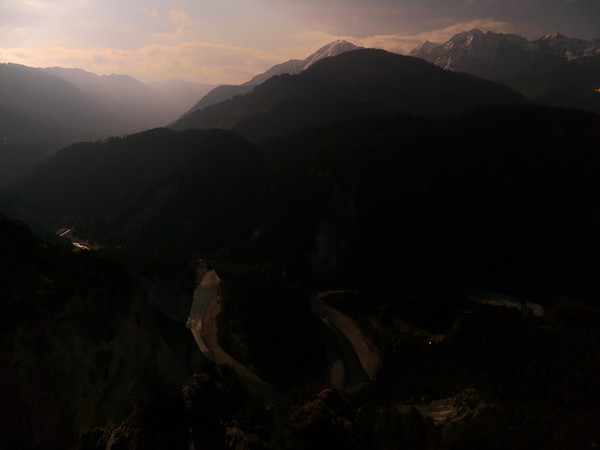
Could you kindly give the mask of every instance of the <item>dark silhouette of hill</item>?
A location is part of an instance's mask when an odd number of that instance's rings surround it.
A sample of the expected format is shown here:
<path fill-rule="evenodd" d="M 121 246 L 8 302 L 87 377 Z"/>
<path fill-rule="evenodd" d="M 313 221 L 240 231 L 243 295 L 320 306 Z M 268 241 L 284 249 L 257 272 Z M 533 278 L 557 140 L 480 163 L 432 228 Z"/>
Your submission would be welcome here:
<path fill-rule="evenodd" d="M 592 268 L 600 265 L 597 255 L 598 185 L 596 174 L 600 164 L 598 140 L 600 123 L 597 115 L 580 111 L 530 107 L 481 108 L 456 118 L 427 119 L 393 115 L 381 115 L 303 130 L 264 143 L 260 150 L 231 132 L 217 130 L 178 132 L 162 129 L 101 143 L 76 145 L 59 152 L 13 189 L 42 215 L 76 223 L 97 239 L 118 242 L 158 242 L 187 246 L 205 254 L 221 250 L 238 258 L 280 264 L 294 277 L 307 280 L 386 275 L 398 272 L 459 282 L 468 278 L 536 282 L 579 292 L 597 292 L 600 282 Z"/>
<path fill-rule="evenodd" d="M 259 246 L 258 254 L 278 256 L 282 247 L 301 257 L 294 263 L 308 273 L 320 272 L 326 277 L 351 271 L 385 277 L 400 273 L 414 273 L 427 279 L 440 277 L 450 284 L 490 278 L 501 284 L 503 278 L 544 284 L 580 292 L 598 292 L 600 282 L 594 268 L 600 266 L 597 248 L 600 186 L 595 174 L 600 165 L 600 118 L 596 115 L 578 111 L 529 107 L 482 108 L 455 119 L 433 120 L 376 117 L 328 127 L 316 127 L 266 142 L 264 147 L 270 166 L 278 168 L 279 198 L 268 210 L 272 212 L 262 233 L 252 245 Z"/>
<path fill-rule="evenodd" d="M 0 185 L 6 185 L 28 172 L 45 157 L 68 144 L 81 141 L 92 141 L 110 136 L 127 134 L 161 126 L 174 120 L 190 107 L 191 101 L 207 91 L 210 86 L 179 81 L 168 81 L 145 84 L 131 77 L 122 75 L 101 76 L 78 69 L 51 68 L 40 69 L 11 64 L 1 64 L 0 72 Z"/>
<path fill-rule="evenodd" d="M 216 249 L 224 238 L 246 229 L 253 217 L 247 209 L 256 204 L 254 179 L 260 175 L 261 154 L 244 139 L 233 133 L 220 130 L 177 132 L 167 129 L 156 129 L 122 138 L 111 138 L 103 142 L 74 144 L 58 152 L 46 160 L 32 173 L 12 187 L 27 204 L 31 204 L 42 214 L 73 223 L 85 222 L 101 241 L 193 243 L 195 247 Z"/>
<path fill-rule="evenodd" d="M 600 87 L 600 40 L 588 41 L 566 37 L 556 33 L 531 41 L 516 35 L 485 32 L 475 29 L 457 34 L 445 43 L 437 44 L 427 42 L 414 49 L 410 54 L 436 64 L 448 70 L 467 73 L 506 84 L 535 102 L 549 105 L 573 107 L 600 112 L 600 95 L 594 91 Z"/>
<path fill-rule="evenodd" d="M 49 155 L 52 149 L 47 146 L 32 144 L 11 144 L 0 142 L 0 188 L 7 186 L 32 170 L 38 164 Z"/>
<path fill-rule="evenodd" d="M 255 88 L 252 92 L 186 115 L 172 125 L 174 129 L 206 128 L 211 127 L 233 129 L 254 140 L 281 134 L 307 126 L 376 113 L 409 113 L 421 116 L 449 116 L 467 111 L 479 105 L 528 103 L 522 96 L 501 85 L 467 75 L 445 71 L 419 59 L 397 55 L 381 50 L 356 50 L 319 61 L 308 69 L 297 75 L 284 75 L 272 78 Z"/>
<path fill-rule="evenodd" d="M 179 392 L 183 383 L 191 374 L 191 357 L 197 349 L 183 323 L 178 323 L 162 311 L 150 286 L 163 287 L 162 300 L 173 308 L 179 295 L 184 298 L 183 315 L 188 314 L 193 288 L 193 271 L 186 272 L 186 260 L 180 266 L 163 258 L 154 274 L 152 284 L 142 282 L 142 278 L 151 276 L 131 266 L 125 268 L 91 252 L 75 252 L 62 242 L 45 240 L 32 234 L 24 224 L 10 220 L 0 214 L 0 344 L 0 393 L 4 401 L 0 418 L 0 446 L 5 449 L 28 448 L 71 448 L 81 431 L 126 416 L 135 405 L 145 408 L 144 397 L 149 395 L 160 403 L 166 392 Z M 182 425 L 175 404 L 162 403 L 159 409 L 173 415 L 175 429 Z M 142 265 L 152 265 L 150 256 L 135 256 Z M 187 277 L 187 285 L 176 280 Z M 166 280 L 172 284 L 166 290 Z"/>
<path fill-rule="evenodd" d="M 0 218 L 0 339 L 0 389 L 7 414 L 0 415 L 0 442 L 6 448 L 70 448 L 77 437 L 82 450 L 117 443 L 124 447 L 146 448 L 148 442 L 169 442 L 172 448 L 188 448 L 191 439 L 199 446 L 225 447 L 235 426 L 235 438 L 259 448 L 337 447 L 386 449 L 405 442 L 409 448 L 586 448 L 598 440 L 597 422 L 600 238 L 600 116 L 583 111 L 520 105 L 478 108 L 457 117 L 423 118 L 400 114 L 379 114 L 304 129 L 254 145 L 231 131 L 159 129 L 93 144 L 78 144 L 58 152 L 14 188 L 43 216 L 73 223 L 99 241 L 123 244 L 97 252 L 72 253 L 65 245 L 40 241 L 22 225 Z M 171 262 L 183 250 L 215 257 L 214 266 L 222 277 L 221 332 L 231 331 L 226 344 L 276 381 L 282 376 L 301 384 L 290 387 L 289 405 L 263 407 L 247 395 L 233 372 L 207 364 L 181 388 L 193 357 L 188 348 L 191 337 L 181 323 L 168 319 L 140 282 L 139 269 L 150 266 L 142 275 L 156 284 L 165 273 L 188 273 L 192 267 Z M 322 389 L 330 382 L 295 369 L 322 368 L 324 353 L 312 352 L 318 332 L 305 325 L 318 319 L 309 311 L 309 291 L 325 289 L 321 300 L 349 315 L 379 349 L 383 363 L 375 379 L 347 390 Z M 491 290 L 517 295 L 512 308 L 484 302 L 495 294 Z M 526 307 L 528 301 L 538 302 L 543 314 L 535 317 Z M 178 297 L 167 295 L 162 300 L 167 307 Z"/>
<path fill-rule="evenodd" d="M 297 74 L 307 69 L 316 62 L 325 58 L 334 56 L 349 51 L 355 50 L 359 48 L 353 44 L 343 40 L 338 40 L 325 45 L 303 60 L 293 59 L 280 64 L 275 65 L 263 73 L 256 75 L 250 80 L 240 85 L 222 85 L 215 88 L 202 97 L 186 114 L 203 109 L 209 106 L 226 100 L 232 98 L 237 95 L 242 95 L 252 91 L 253 88 L 263 83 L 273 76 L 285 74 Z"/>

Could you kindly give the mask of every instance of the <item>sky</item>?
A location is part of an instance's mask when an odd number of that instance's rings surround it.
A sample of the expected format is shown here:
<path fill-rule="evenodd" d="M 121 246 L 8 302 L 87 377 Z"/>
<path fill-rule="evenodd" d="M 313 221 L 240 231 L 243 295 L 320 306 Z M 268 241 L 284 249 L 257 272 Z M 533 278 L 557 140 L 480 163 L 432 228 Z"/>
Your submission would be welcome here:
<path fill-rule="evenodd" d="M 424 40 L 443 42 L 458 32 L 475 28 L 487 31 L 519 34 L 531 39 L 556 31 L 568 36 L 588 39 L 600 36 L 600 0 L 253 0 L 0 0 L 0 63 L 10 62 L 35 67 L 74 67 L 100 74 L 128 74 L 144 81 L 175 79 L 215 84 L 244 82 L 275 64 L 294 58 L 303 59 L 321 46 L 337 39 L 345 39 L 358 45 L 382 48 L 399 53 L 406 53 Z"/>

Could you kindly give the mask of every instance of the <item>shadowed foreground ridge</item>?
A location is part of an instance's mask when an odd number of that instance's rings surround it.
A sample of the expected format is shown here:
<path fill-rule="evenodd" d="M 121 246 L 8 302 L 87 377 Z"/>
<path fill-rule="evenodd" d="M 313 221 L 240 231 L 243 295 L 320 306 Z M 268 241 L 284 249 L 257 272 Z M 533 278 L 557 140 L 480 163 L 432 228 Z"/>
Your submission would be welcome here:
<path fill-rule="evenodd" d="M 529 103 L 526 99 L 502 85 L 468 75 L 448 72 L 415 58 L 398 55 L 381 50 L 364 49 L 349 52 L 319 61 L 298 75 L 283 75 L 271 78 L 249 93 L 186 115 L 170 126 L 178 130 L 213 127 L 233 129 L 254 141 L 281 134 L 308 126 L 378 113 L 409 113 L 419 116 L 450 116 L 459 114 L 481 105 L 520 104 Z"/>
<path fill-rule="evenodd" d="M 74 250 L 62 237 L 35 237 L 25 225 L 0 217 L 0 390 L 4 403 L 0 417 L 0 448 L 158 449 L 285 449 L 322 448 L 503 449 L 592 448 L 600 442 L 598 429 L 600 297 L 600 117 L 594 113 L 529 105 L 510 90 L 472 77 L 448 72 L 416 59 L 366 49 L 323 60 L 298 76 L 275 77 L 249 94 L 214 107 L 215 112 L 261 98 L 266 111 L 251 119 L 241 114 L 237 131 L 219 129 L 178 131 L 161 129 L 64 148 L 11 187 L 16 212 L 34 217 L 51 231 L 73 229 L 78 236 L 97 243 L 98 251 Z M 406 105 L 421 106 L 411 92 L 385 80 L 395 71 L 433 86 L 464 86 L 465 91 L 431 92 L 440 102 L 436 111 L 406 113 L 391 106 L 402 95 Z M 208 270 L 219 282 L 204 301 L 204 317 L 194 317 L 194 336 L 186 327 L 195 285 Z M 320 124 L 277 135 L 288 128 L 295 106 L 300 117 L 316 105 L 327 88 Z M 486 95 L 459 98 L 461 107 L 449 114 L 441 97 L 479 90 Z M 233 368 L 212 363 L 210 351 L 218 348 L 239 363 Z M 258 124 L 268 138 L 254 144 L 240 133 Z M 486 106 L 490 93 L 520 104 Z M 261 390 L 247 382 L 249 373 L 268 386 Z M 363 58 L 379 60 L 379 68 L 355 64 Z M 371 81 L 368 96 L 355 87 Z M 302 87 L 297 95 L 288 86 Z"/>

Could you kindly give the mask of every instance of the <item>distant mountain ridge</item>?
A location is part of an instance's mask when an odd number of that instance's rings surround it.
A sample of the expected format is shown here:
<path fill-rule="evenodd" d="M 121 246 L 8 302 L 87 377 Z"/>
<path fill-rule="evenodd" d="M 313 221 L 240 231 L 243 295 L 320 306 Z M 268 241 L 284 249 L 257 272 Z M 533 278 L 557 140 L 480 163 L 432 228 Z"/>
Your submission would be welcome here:
<path fill-rule="evenodd" d="M 0 65 L 0 136 L 5 144 L 51 142 L 62 144 L 73 141 L 97 138 L 105 135 L 105 131 L 112 126 L 114 120 L 109 113 L 94 103 L 88 96 L 66 80 L 42 70 L 10 63 Z"/>
<path fill-rule="evenodd" d="M 69 69 L 57 67 L 43 69 L 8 63 L 0 65 L 0 137 L 2 145 L 42 144 L 57 148 L 77 141 L 92 140 L 139 131 L 163 125 L 177 118 L 190 106 L 189 100 L 208 91 L 213 86 L 194 83 L 169 81 L 147 84 L 127 75 L 114 75 L 101 76 L 79 69 Z"/>
<path fill-rule="evenodd" d="M 505 44 L 509 43 L 529 52 L 536 52 L 562 58 L 568 61 L 581 61 L 592 58 L 600 57 L 600 38 L 588 40 L 567 37 L 557 32 L 545 35 L 537 39 L 530 41 L 521 36 L 513 34 L 505 34 L 490 32 L 485 33 L 478 29 L 471 29 L 457 34 L 444 43 L 435 43 L 426 40 L 410 52 L 410 56 L 417 56 L 450 70 L 455 70 L 454 64 L 460 65 L 461 59 L 467 55 L 472 56 L 484 57 L 486 52 L 490 52 Z"/>
<path fill-rule="evenodd" d="M 557 32 L 545 35 L 533 41 L 533 45 L 539 50 L 548 52 L 556 55 L 561 56 L 570 61 L 577 60 L 582 60 L 588 58 L 600 57 L 600 38 L 595 38 L 590 40 L 586 40 L 577 38 L 571 38 Z"/>
<path fill-rule="evenodd" d="M 321 59 L 297 75 L 286 74 L 273 77 L 246 94 L 187 114 L 173 124 L 172 128 L 179 130 L 198 128 L 222 128 L 236 130 L 252 140 L 258 140 L 282 134 L 303 127 L 373 114 L 390 113 L 403 113 L 426 116 L 449 116 L 461 113 L 480 105 L 528 103 L 525 98 L 504 86 L 472 76 L 445 71 L 420 59 L 373 49 L 361 49 L 345 52 L 334 57 Z"/>
<path fill-rule="evenodd" d="M 299 60 L 293 59 L 281 64 L 274 66 L 265 72 L 255 76 L 249 81 L 242 84 L 245 86 L 256 86 L 263 83 L 273 76 L 285 74 L 297 74 L 309 68 L 314 64 L 322 59 L 339 55 L 346 52 L 364 48 L 344 40 L 336 40 L 320 48 L 303 60 Z"/>
<path fill-rule="evenodd" d="M 178 117 L 189 102 L 189 97 L 185 99 L 176 95 L 177 90 L 187 87 L 188 94 L 201 95 L 209 90 L 213 86 L 183 82 L 174 82 L 144 83 L 131 76 L 115 74 L 107 75 L 99 75 L 79 69 L 68 69 L 57 67 L 42 69 L 47 72 L 60 77 L 70 82 L 88 96 L 97 104 L 112 115 L 119 123 L 123 124 L 126 132 L 140 131 L 166 124 Z"/>
<path fill-rule="evenodd" d="M 213 85 L 173 80 L 145 83 L 126 75 L 111 75 L 101 76 L 79 69 L 71 69 L 56 67 L 43 69 L 8 63 L 0 65 L 0 186 L 4 186 L 24 175 L 48 155 L 69 144 L 81 141 L 91 141 L 146 130 L 170 123 L 190 108 L 195 100 L 210 90 Z"/>
<path fill-rule="evenodd" d="M 256 86 L 263 83 L 273 76 L 285 74 L 297 74 L 307 69 L 315 63 L 325 58 L 335 56 L 350 51 L 362 48 L 344 40 L 336 40 L 322 47 L 312 54 L 303 60 L 293 59 L 283 63 L 275 65 L 263 73 L 256 75 L 250 80 L 240 85 L 226 85 L 218 86 L 198 101 L 186 114 L 188 114 L 214 104 L 219 103 L 232 97 L 250 92 Z"/>
<path fill-rule="evenodd" d="M 600 39 L 587 40 L 567 37 L 558 33 L 552 33 L 531 41 L 519 35 L 484 32 L 476 29 L 459 33 L 444 43 L 424 42 L 411 51 L 410 55 L 424 59 L 448 70 L 469 73 L 506 84 L 537 102 L 558 106 L 567 106 L 600 112 L 600 97 L 595 91 L 600 85 Z"/>

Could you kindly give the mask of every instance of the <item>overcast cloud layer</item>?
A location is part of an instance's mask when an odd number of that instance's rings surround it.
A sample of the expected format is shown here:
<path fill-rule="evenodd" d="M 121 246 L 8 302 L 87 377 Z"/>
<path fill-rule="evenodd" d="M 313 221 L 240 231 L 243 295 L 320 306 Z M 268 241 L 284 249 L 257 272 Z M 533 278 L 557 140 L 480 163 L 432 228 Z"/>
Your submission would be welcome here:
<path fill-rule="evenodd" d="M 339 38 L 370 47 L 379 47 L 405 54 L 423 40 L 444 41 L 457 32 L 474 28 L 506 33 L 512 32 L 533 38 L 555 31 L 574 37 L 600 37 L 600 0 L 259 0 L 0 0 L 0 62 L 14 62 L 36 67 L 56 66 L 81 68 L 101 74 L 125 73 L 144 80 L 177 79 L 213 83 L 240 83 L 274 64 L 293 58 L 303 58 L 322 45 Z"/>

